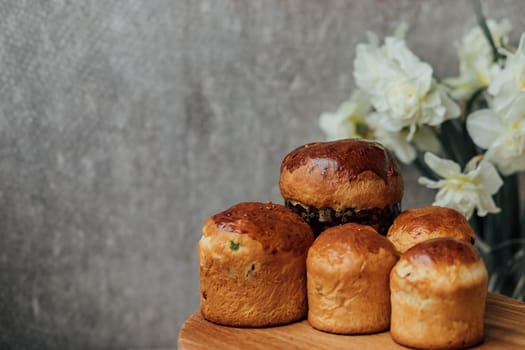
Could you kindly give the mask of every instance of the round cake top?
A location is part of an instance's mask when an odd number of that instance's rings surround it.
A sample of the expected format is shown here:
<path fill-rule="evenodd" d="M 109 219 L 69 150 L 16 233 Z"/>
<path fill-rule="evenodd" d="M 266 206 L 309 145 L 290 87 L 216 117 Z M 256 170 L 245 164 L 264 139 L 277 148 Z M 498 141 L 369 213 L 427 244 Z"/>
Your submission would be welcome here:
<path fill-rule="evenodd" d="M 487 272 L 481 257 L 472 245 L 461 240 L 450 238 L 436 238 L 419 243 L 406 251 L 391 271 L 391 286 L 411 286 L 423 291 L 450 291 L 459 288 L 468 288 L 475 285 L 479 285 L 487 282 Z"/>
<path fill-rule="evenodd" d="M 387 234 L 387 237 L 401 253 L 418 243 L 430 239 L 442 237 L 456 238 L 473 244 L 475 239 L 475 234 L 465 217 L 460 213 L 453 209 L 437 206 L 425 206 L 425 207 L 409 209 L 402 212 L 394 221 Z"/>
<path fill-rule="evenodd" d="M 332 208 L 337 210 L 349 208 L 383 208 L 388 205 L 399 203 L 403 195 L 403 180 L 395 159 L 390 152 L 378 143 L 361 139 L 346 139 L 337 141 L 312 143 L 304 145 L 291 152 L 284 158 L 281 166 L 280 189 L 282 194 L 285 199 L 299 202 L 305 205 L 321 208 Z"/>
<path fill-rule="evenodd" d="M 261 243 L 265 250 L 278 251 L 293 251 L 301 253 L 305 252 L 310 246 L 313 240 L 313 233 L 309 225 L 296 214 L 284 206 L 272 203 L 244 202 L 233 206 L 226 210 L 210 217 L 205 223 L 203 227 L 203 232 L 204 236 L 208 236 L 224 232 L 246 235 L 255 240 Z"/>
<path fill-rule="evenodd" d="M 370 226 L 353 223 L 346 224 L 332 227 L 322 232 L 312 245 L 309 251 L 309 259 L 314 258 L 318 261 L 320 259 L 326 261 L 329 267 L 331 266 L 349 262 L 353 265 L 361 265 L 363 261 L 372 262 L 373 265 L 392 264 L 388 259 L 379 257 L 383 255 L 392 257 L 397 260 L 398 254 L 392 244 L 383 236 Z"/>
<path fill-rule="evenodd" d="M 450 266 L 467 266 L 481 261 L 481 257 L 473 246 L 457 239 L 451 238 L 435 238 L 418 244 L 411 248 L 401 256 L 401 260 L 405 260 L 415 265 L 422 265 L 435 268 L 446 268 Z"/>
<path fill-rule="evenodd" d="M 300 146 L 288 154 L 284 159 L 281 166 L 281 170 L 285 169 L 292 172 L 306 164 L 313 163 L 319 165 L 338 169 L 350 181 L 356 178 L 356 176 L 365 171 L 371 171 L 377 176 L 386 181 L 387 177 L 399 171 L 391 154 L 382 146 L 378 143 L 372 141 L 361 139 L 346 139 L 336 141 L 311 143 Z"/>

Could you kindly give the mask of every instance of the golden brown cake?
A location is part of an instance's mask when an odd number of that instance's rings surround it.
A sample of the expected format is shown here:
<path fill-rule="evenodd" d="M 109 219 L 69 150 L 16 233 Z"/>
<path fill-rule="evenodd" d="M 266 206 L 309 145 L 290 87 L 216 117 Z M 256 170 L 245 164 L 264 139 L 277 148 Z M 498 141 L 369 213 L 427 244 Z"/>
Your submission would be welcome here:
<path fill-rule="evenodd" d="M 403 211 L 394 221 L 387 234 L 387 238 L 391 241 L 399 252 L 403 253 L 416 244 L 429 239 L 444 237 L 455 238 L 474 244 L 475 238 L 474 232 L 465 217 L 460 213 L 455 210 L 449 208 L 437 206 L 426 206 L 424 207 L 411 209 Z"/>
<path fill-rule="evenodd" d="M 282 161 L 280 176 L 280 190 L 287 206 L 302 216 L 314 228 L 314 233 L 318 234 L 326 228 L 348 222 L 354 222 L 373 226 L 380 233 L 385 234 L 393 220 L 400 211 L 400 204 L 403 194 L 403 178 L 392 154 L 378 143 L 361 139 L 347 139 L 337 141 L 306 144 L 289 153 Z"/>
<path fill-rule="evenodd" d="M 392 312 L 390 333 L 395 342 L 406 346 L 425 349 L 458 349 L 472 346 L 483 341 L 483 328 L 484 314 L 487 291 L 487 272 L 484 264 L 474 247 L 470 244 L 460 240 L 449 238 L 437 238 L 417 244 L 404 253 L 391 271 L 390 280 Z"/>
<path fill-rule="evenodd" d="M 200 291 L 201 313 L 205 319 L 223 325 L 251 327 L 270 326 L 288 323 L 304 318 L 307 312 L 306 285 L 306 272 L 305 263 L 307 251 L 313 240 L 313 234 L 310 227 L 297 215 L 282 205 L 267 203 L 241 203 L 209 218 L 203 226 L 203 235 L 199 242 Z"/>
<path fill-rule="evenodd" d="M 349 223 L 327 229 L 317 238 L 308 252 L 307 265 L 308 304 L 309 304 L 308 320 L 314 328 L 328 332 L 343 334 L 354 334 L 378 332 L 388 329 L 390 321 L 390 305 L 389 274 L 392 267 L 398 259 L 397 253 L 392 245 L 385 237 L 380 235 L 371 227 L 353 223 Z"/>

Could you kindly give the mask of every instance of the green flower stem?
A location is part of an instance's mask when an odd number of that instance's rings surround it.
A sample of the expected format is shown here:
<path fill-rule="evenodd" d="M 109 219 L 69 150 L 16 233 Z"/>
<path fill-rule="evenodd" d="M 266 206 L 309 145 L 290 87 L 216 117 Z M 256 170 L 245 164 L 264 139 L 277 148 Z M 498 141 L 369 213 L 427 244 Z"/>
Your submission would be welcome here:
<path fill-rule="evenodd" d="M 493 57 L 494 62 L 500 61 L 498 60 L 503 57 L 499 52 L 494 42 L 486 21 L 485 17 L 483 13 L 481 2 L 480 0 L 473 0 L 473 5 L 478 23 L 481 28 L 483 33 L 491 46 Z"/>
<path fill-rule="evenodd" d="M 501 209 L 501 213 L 498 215 L 500 218 L 500 225 L 499 229 L 502 237 L 498 242 L 504 242 L 508 240 L 516 239 L 520 237 L 520 227 L 519 204 L 519 194 L 518 179 L 517 175 L 511 175 L 503 178 L 504 184 L 500 191 L 500 201 L 498 204 Z"/>
<path fill-rule="evenodd" d="M 504 182 L 502 187 L 495 197 L 496 204 L 501 208 L 501 212 L 496 215 L 489 215 L 485 218 L 484 227 L 484 240 L 492 249 L 490 256 L 484 255 L 485 262 L 488 270 L 494 282 L 491 287 L 493 291 L 501 292 L 507 295 L 512 295 L 516 281 L 512 273 L 512 268 L 514 264 L 512 258 L 518 250 L 519 245 L 511 244 L 503 244 L 506 242 L 512 242 L 520 239 L 521 232 L 520 225 L 519 190 L 519 183 L 517 175 L 512 175 L 503 178 Z"/>
<path fill-rule="evenodd" d="M 478 149 L 472 140 L 467 130 L 466 125 L 466 120 L 453 120 L 452 122 L 455 124 L 457 129 L 460 130 L 461 135 L 458 140 L 460 140 L 461 144 L 459 146 L 462 152 L 462 155 L 464 159 L 466 165 L 475 155 L 479 154 Z"/>
<path fill-rule="evenodd" d="M 465 105 L 465 117 L 461 121 L 457 121 L 460 125 L 462 136 L 461 140 L 464 140 L 466 152 L 471 158 L 477 154 L 481 153 L 481 151 L 474 143 L 468 132 L 466 125 L 466 120 L 471 113 L 475 110 L 487 107 L 487 102 L 485 98 L 485 94 L 486 86 L 477 90 L 467 101 Z"/>
<path fill-rule="evenodd" d="M 465 116 L 467 116 L 476 109 L 486 108 L 487 107 L 487 103 L 484 97 L 484 93 L 486 89 L 486 87 L 482 87 L 474 92 L 470 98 L 467 101 L 465 105 Z M 477 106 L 481 104 L 483 106 Z M 483 99 L 479 99 L 483 97 Z"/>
<path fill-rule="evenodd" d="M 489 215 L 481 219 L 483 223 L 481 226 L 482 230 L 480 234 L 487 245 L 492 248 L 496 242 L 498 242 L 497 232 L 493 232 L 495 227 L 497 230 L 497 224 L 496 215 Z M 496 266 L 498 266 L 498 262 L 496 261 L 496 257 L 492 250 L 482 255 L 486 266 L 488 271 L 489 276 L 493 276 L 495 271 Z"/>
<path fill-rule="evenodd" d="M 505 204 L 506 214 L 505 221 L 509 226 L 508 230 L 510 231 L 509 235 L 511 236 L 510 241 L 515 242 L 521 238 L 520 204 L 520 194 L 519 178 L 517 174 L 513 174 L 505 179 L 509 184 L 505 198 L 506 202 Z M 518 282 L 518 278 L 523 274 L 523 270 L 519 268 L 519 260 L 524 261 L 523 260 L 519 250 L 524 248 L 518 244 L 514 244 L 510 246 L 510 253 L 512 257 L 514 257 L 512 265 L 509 270 L 512 278 L 508 278 L 509 288 L 509 295 L 513 295 L 515 291 L 515 287 Z M 521 270 L 521 274 L 516 271 L 516 269 Z"/>
<path fill-rule="evenodd" d="M 469 223 L 475 232 L 476 234 L 478 239 L 484 240 L 485 239 L 483 226 L 484 224 L 484 219 L 476 215 L 474 215 L 470 218 Z"/>
<path fill-rule="evenodd" d="M 508 194 L 507 192 L 506 197 L 507 202 L 506 206 L 510 208 L 506 211 L 508 212 L 509 220 L 512 224 L 511 231 L 512 229 L 512 239 L 519 239 L 521 236 L 520 209 L 520 193 L 519 178 L 517 173 L 506 178 L 505 181 L 509 182 Z"/>

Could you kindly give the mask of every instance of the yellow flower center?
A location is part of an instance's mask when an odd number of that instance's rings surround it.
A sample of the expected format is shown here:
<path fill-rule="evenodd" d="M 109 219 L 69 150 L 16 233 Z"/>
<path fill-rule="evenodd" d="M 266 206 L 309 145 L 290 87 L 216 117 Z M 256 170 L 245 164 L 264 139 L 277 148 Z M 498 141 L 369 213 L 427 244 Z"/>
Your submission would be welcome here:
<path fill-rule="evenodd" d="M 464 189 L 465 185 L 476 185 L 476 182 L 471 178 L 467 176 L 463 175 L 456 175 L 458 176 L 453 176 L 448 179 L 453 181 L 448 186 L 457 191 L 460 191 Z"/>
<path fill-rule="evenodd" d="M 518 84 L 518 86 L 521 90 L 525 90 L 525 67 L 519 67 L 516 72 L 516 76 Z"/>
<path fill-rule="evenodd" d="M 475 69 L 475 73 L 476 77 L 480 83 L 484 86 L 488 86 L 490 82 L 489 81 L 488 77 L 484 74 L 478 69 Z"/>
<path fill-rule="evenodd" d="M 514 145 L 522 149 L 523 145 L 521 145 L 524 140 L 524 137 L 523 132 L 520 132 L 521 125 L 521 121 L 514 121 L 511 128 L 511 136 L 508 141 L 509 146 L 510 145 Z"/>
<path fill-rule="evenodd" d="M 416 86 L 410 83 L 405 82 L 401 82 L 392 87 L 392 89 L 389 93 L 389 101 L 390 105 L 396 113 L 410 115 L 414 113 L 418 106 L 417 93 Z"/>
<path fill-rule="evenodd" d="M 345 122 L 346 123 L 353 126 L 356 134 L 361 137 L 364 138 L 370 138 L 371 136 L 371 131 L 365 121 L 364 116 L 357 114 L 351 114 L 346 117 Z"/>
<path fill-rule="evenodd" d="M 399 86 L 398 86 L 396 90 L 396 95 L 400 96 L 398 97 L 403 97 L 409 100 L 413 98 L 415 95 L 415 89 L 414 85 L 410 84 L 403 84 Z"/>

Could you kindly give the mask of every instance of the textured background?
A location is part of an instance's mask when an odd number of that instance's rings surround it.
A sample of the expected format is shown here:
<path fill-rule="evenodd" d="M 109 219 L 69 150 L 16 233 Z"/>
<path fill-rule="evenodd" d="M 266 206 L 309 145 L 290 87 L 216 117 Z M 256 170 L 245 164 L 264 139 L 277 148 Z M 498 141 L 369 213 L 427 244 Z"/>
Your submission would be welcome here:
<path fill-rule="evenodd" d="M 456 72 L 457 67 L 453 41 L 475 23 L 469 2 L 415 1 L 245 1 L 241 0 L 115 1 L 0 1 L 0 349 L 174 347 L 181 323 L 198 306 L 196 246 L 201 225 L 208 216 L 241 200 L 280 201 L 277 184 L 280 159 L 297 145 L 322 138 L 316 119 L 322 111 L 334 109 L 349 93 L 353 83 L 351 74 L 355 43 L 365 41 L 367 29 L 382 35 L 392 33 L 402 19 L 410 24 L 408 44 L 442 76 Z M 488 16 L 511 19 L 516 29 L 514 40 L 525 27 L 525 1 L 485 1 Z M 431 202 L 432 194 L 414 183 L 415 174 L 405 169 L 407 191 L 404 208 Z"/>

